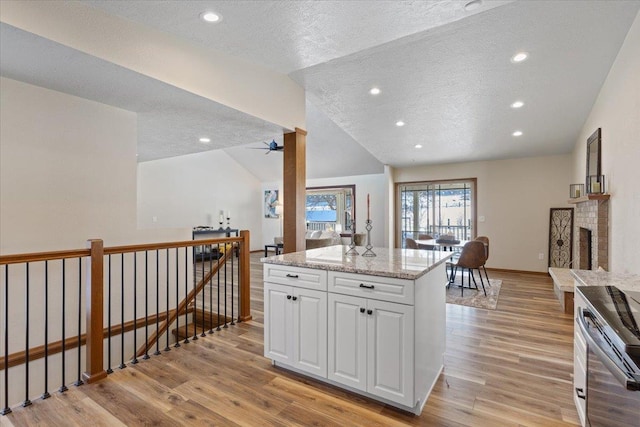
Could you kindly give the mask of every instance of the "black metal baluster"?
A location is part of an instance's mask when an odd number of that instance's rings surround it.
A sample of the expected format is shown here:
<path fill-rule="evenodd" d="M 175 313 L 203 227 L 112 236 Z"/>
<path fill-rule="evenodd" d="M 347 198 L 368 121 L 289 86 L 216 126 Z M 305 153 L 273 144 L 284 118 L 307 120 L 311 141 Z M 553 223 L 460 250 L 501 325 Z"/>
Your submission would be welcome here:
<path fill-rule="evenodd" d="M 112 324 L 111 315 L 112 293 L 112 272 L 111 253 L 108 256 L 108 335 L 107 342 L 108 346 L 107 363 L 108 366 L 106 371 L 108 375 L 109 374 L 113 373 L 111 361 L 111 340 L 112 336 L 111 331 L 111 322 Z"/>
<path fill-rule="evenodd" d="M 185 247 L 185 302 L 188 295 L 188 247 Z M 190 343 L 189 338 L 189 333 L 187 319 L 187 312 L 188 304 L 186 304 L 185 307 L 185 337 L 184 344 Z"/>
<path fill-rule="evenodd" d="M 220 262 L 220 245 L 218 242 L 217 247 L 217 274 L 216 272 L 217 278 L 217 326 L 216 330 L 219 331 L 221 330 L 220 325 L 221 324 L 220 317 Z"/>
<path fill-rule="evenodd" d="M 234 244 L 232 242 L 231 247 L 232 245 L 231 260 L 231 325 L 235 325 L 234 318 L 234 257 L 233 248 Z"/>
<path fill-rule="evenodd" d="M 224 264 L 224 324 L 223 328 L 228 328 L 227 321 L 227 280 L 228 256 L 226 243 L 224 244 L 226 261 Z"/>
<path fill-rule="evenodd" d="M 192 341 L 198 340 L 197 331 L 197 300 L 196 285 L 197 281 L 196 272 L 197 268 L 196 263 L 196 257 L 195 246 L 192 247 L 193 251 L 193 311 L 192 316 L 193 330 L 193 334 Z M 204 259 L 204 254 L 202 254 L 202 259 Z"/>
<path fill-rule="evenodd" d="M 78 318 L 78 341 L 77 346 L 78 350 L 77 373 L 78 377 L 74 385 L 77 386 L 84 384 L 81 378 L 81 336 L 82 304 L 82 259 L 80 256 L 78 259 Z"/>
<path fill-rule="evenodd" d="M 148 289 L 148 251 L 145 251 L 145 344 L 144 342 L 145 352 L 143 359 L 146 360 L 150 358 L 148 352 L 148 304 L 149 300 Z"/>
<path fill-rule="evenodd" d="M 213 327 L 213 316 L 212 312 L 213 304 L 213 292 L 212 288 L 213 282 L 213 277 L 210 277 L 208 284 L 209 284 L 209 303 L 210 301 L 209 310 L 209 316 L 210 328 L 208 332 L 210 334 L 214 334 Z M 210 251 L 211 255 L 209 259 L 209 272 L 212 273 L 213 263 L 213 259 L 212 261 L 213 253 L 213 244 L 210 244 Z"/>
<path fill-rule="evenodd" d="M 4 301 L 4 322 L 3 326 L 4 332 L 4 358 L 5 362 L 4 367 L 4 406 L 0 413 L 2 415 L 10 414 L 12 411 L 9 406 L 8 401 L 8 365 L 9 345 L 8 341 L 9 331 L 8 323 L 9 301 L 9 277 L 8 272 L 9 268 L 8 263 L 5 267 L 5 278 Z"/>
<path fill-rule="evenodd" d="M 124 362 L 124 340 L 125 336 L 124 319 L 124 298 L 125 300 L 124 293 L 124 280 L 125 274 L 124 276 L 125 268 L 124 257 L 124 253 L 121 253 L 121 292 L 120 297 L 121 305 L 120 303 L 121 315 L 121 328 L 120 332 L 121 340 L 121 362 L 118 369 L 122 369 L 126 368 L 126 364 Z"/>
<path fill-rule="evenodd" d="M 202 262 L 202 273 L 203 287 L 201 292 L 202 296 L 202 306 L 201 310 L 202 322 L 202 330 L 201 337 L 205 337 L 206 336 L 205 329 L 205 316 L 204 312 L 205 306 L 205 291 L 204 293 L 205 287 L 204 281 L 205 275 L 205 261 L 203 257 Z M 204 244 L 202 247 L 203 252 L 203 254 L 205 249 Z M 211 259 L 211 254 L 209 254 L 209 259 Z"/>
<path fill-rule="evenodd" d="M 176 270 L 176 309 L 176 341 L 174 345 L 175 349 L 176 348 L 180 347 L 179 328 L 179 314 L 178 310 L 179 298 L 179 248 L 175 247 Z M 168 335 L 168 329 L 167 332 Z"/>
<path fill-rule="evenodd" d="M 62 393 L 68 390 L 67 386 L 65 385 L 66 377 L 65 373 L 66 369 L 66 338 L 65 331 L 66 321 L 65 317 L 66 309 L 66 295 L 65 291 L 66 287 L 66 259 L 62 259 L 62 321 L 61 334 L 62 340 L 61 357 L 62 365 L 61 370 L 62 380 L 62 384 L 58 390 Z"/>
<path fill-rule="evenodd" d="M 48 391 L 48 260 L 45 260 L 45 280 L 44 284 L 45 288 L 44 297 L 45 308 L 44 315 L 44 391 L 41 397 L 43 400 L 49 398 L 50 394 Z"/>
<path fill-rule="evenodd" d="M 169 275 L 170 270 L 169 267 L 169 247 L 166 250 L 166 316 L 167 328 L 165 333 L 166 335 L 166 346 L 164 351 L 170 351 L 169 340 L 169 305 L 169 294 L 170 290 Z"/>
<path fill-rule="evenodd" d="M 29 273 L 29 264 L 27 261 L 26 266 L 26 283 L 25 306 L 26 311 L 25 316 L 25 398 L 22 404 L 23 408 L 29 406 L 32 404 L 28 397 L 29 395 L 29 327 L 29 293 L 30 288 Z"/>
<path fill-rule="evenodd" d="M 137 353 L 137 253 L 133 251 L 133 259 L 134 263 L 133 272 L 134 276 L 133 297 L 133 345 L 133 358 L 130 363 L 133 364 L 138 364 Z"/>
<path fill-rule="evenodd" d="M 159 251 L 160 250 L 156 249 L 156 350 L 153 355 L 160 355 L 161 353 L 159 349 L 159 338 L 160 340 L 159 331 Z"/>

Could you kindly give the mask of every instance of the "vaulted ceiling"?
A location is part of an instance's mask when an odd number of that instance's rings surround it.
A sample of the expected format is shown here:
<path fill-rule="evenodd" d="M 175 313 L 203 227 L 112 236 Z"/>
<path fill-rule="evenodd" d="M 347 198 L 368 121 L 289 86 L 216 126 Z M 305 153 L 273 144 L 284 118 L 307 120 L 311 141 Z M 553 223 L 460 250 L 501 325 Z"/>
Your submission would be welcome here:
<path fill-rule="evenodd" d="M 639 1 L 478 1 L 321 1 L 87 1 L 86 5 L 141 25 L 168 33 L 213 52 L 220 51 L 288 75 L 305 88 L 307 97 L 308 178 L 380 173 L 384 164 L 399 166 L 533 156 L 569 153 L 629 28 L 640 8 Z M 139 117 L 139 162 L 213 149 L 223 149 L 263 181 L 278 180 L 282 165 L 279 152 L 265 156 L 261 150 L 247 150 L 244 145 L 258 147 L 274 138 L 280 143 L 283 128 L 3 23 L 0 27 L 0 72 L 5 76 L 135 111 Z M 216 11 L 223 19 L 212 25 L 199 19 L 204 11 Z M 530 54 L 525 62 L 514 63 L 511 56 L 522 51 Z M 200 144 L 194 137 L 198 135 L 211 135 L 212 144 Z M 525 104 L 516 110 L 509 105 L 518 100 Z M 381 89 L 378 95 L 368 93 L 374 87 Z"/>

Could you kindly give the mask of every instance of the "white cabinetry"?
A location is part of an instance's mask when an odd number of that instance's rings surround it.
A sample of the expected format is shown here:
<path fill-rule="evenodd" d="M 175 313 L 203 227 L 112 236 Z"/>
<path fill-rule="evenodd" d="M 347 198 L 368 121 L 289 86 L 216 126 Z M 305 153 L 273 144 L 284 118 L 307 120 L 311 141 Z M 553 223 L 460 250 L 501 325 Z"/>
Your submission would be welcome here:
<path fill-rule="evenodd" d="M 445 281 L 444 262 L 417 279 L 404 279 L 271 264 L 265 264 L 264 275 L 265 308 L 264 355 L 283 366 L 314 375 L 314 377 L 419 414 L 442 368 L 444 348 L 445 314 Z"/>
<path fill-rule="evenodd" d="M 323 288 L 321 283 L 324 277 L 324 289 L 326 289 L 326 275 L 311 274 L 312 277 L 319 277 L 319 280 L 312 280 L 310 285 L 308 279 L 309 275 L 305 275 L 297 269 L 290 269 L 281 276 L 285 279 L 279 281 L 293 281 L 302 278 L 300 283 L 303 287 L 265 282 L 264 286 L 265 304 L 265 313 L 264 351 L 265 357 L 289 365 L 302 371 L 325 377 L 327 373 L 327 290 L 306 289 L 310 287 Z M 274 271 L 265 268 L 265 275 Z"/>
<path fill-rule="evenodd" d="M 586 341 L 581 331 L 576 319 L 574 319 L 574 373 L 573 386 L 574 400 L 576 407 L 582 426 L 585 426 L 586 420 L 586 397 L 587 389 L 586 384 L 587 378 L 586 370 L 587 352 Z M 580 293 L 575 290 L 574 297 L 574 314 L 577 318 L 580 314 L 582 308 L 586 306 L 584 299 Z M 574 286 L 580 286 L 576 282 Z"/>
<path fill-rule="evenodd" d="M 329 339 L 328 352 L 329 366 L 328 379 L 361 390 L 406 406 L 413 406 L 414 402 L 413 360 L 414 314 L 412 306 L 338 294 L 329 293 Z"/>

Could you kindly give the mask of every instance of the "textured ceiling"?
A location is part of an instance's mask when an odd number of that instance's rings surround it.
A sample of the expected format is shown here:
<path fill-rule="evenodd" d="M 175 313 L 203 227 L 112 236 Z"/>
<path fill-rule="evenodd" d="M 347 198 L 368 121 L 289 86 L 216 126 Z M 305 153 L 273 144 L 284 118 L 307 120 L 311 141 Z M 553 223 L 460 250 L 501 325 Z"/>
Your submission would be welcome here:
<path fill-rule="evenodd" d="M 225 52 L 287 74 L 305 88 L 307 96 L 307 169 L 309 178 L 379 173 L 384 163 L 396 166 L 567 153 L 571 149 L 630 26 L 639 10 L 640 1 L 486 1 L 474 12 L 464 11 L 465 1 L 86 1 L 89 5 L 142 26 L 149 26 L 207 48 Z M 0 69 L 2 75 L 138 112 L 140 161 L 168 157 L 222 147 L 262 181 L 281 180 L 282 166 L 279 152 L 266 156 L 260 151 L 243 149 L 240 145 L 262 146 L 262 141 L 281 140 L 281 128 L 134 72 L 3 24 L 0 36 Z M 214 10 L 224 15 L 221 23 L 210 26 L 197 17 L 203 10 Z M 510 57 L 519 50 L 530 52 L 530 58 L 522 64 L 511 64 Z M 508 107 L 515 99 L 526 103 L 519 111 Z M 203 134 L 213 139 L 207 146 L 196 141 Z M 373 86 L 381 87 L 382 93 L 374 97 L 367 92 Z M 511 137 L 513 130 L 523 130 L 523 137 Z M 393 124 L 399 119 L 407 123 L 401 129 Z"/>
<path fill-rule="evenodd" d="M 247 1 L 193 1 L 139 0 L 118 1 L 84 0 L 88 4 L 110 13 L 181 37 L 191 41 L 285 73 L 322 63 L 458 20 L 483 11 L 508 3 L 514 0 L 497 0 L 485 1 L 483 7 L 472 11 L 466 11 L 463 6 L 471 0 L 451 0 L 409 1 L 387 0 L 363 1 L 315 1 L 303 0 L 267 1 L 263 0 Z M 204 24 L 199 17 L 203 11 L 214 11 L 222 15 L 222 21 L 214 25 Z"/>
<path fill-rule="evenodd" d="M 306 88 L 308 98 L 332 120 L 383 162 L 396 166 L 546 155 L 566 153 L 571 150 L 639 7 L 640 2 L 569 2 L 520 1 L 437 28 L 323 64 L 295 72 L 291 76 Z M 510 57 L 521 49 L 530 53 L 529 59 L 519 64 L 511 64 Z M 371 86 L 378 86 L 383 92 L 375 97 L 366 93 Z M 517 111 L 509 107 L 516 100 L 524 100 L 525 106 Z M 516 138 L 511 135 L 516 130 L 522 130 L 523 136 Z M 399 119 L 407 124 L 403 127 L 394 126 Z M 421 144 L 424 148 L 414 149 L 415 144 Z"/>
<path fill-rule="evenodd" d="M 138 161 L 145 161 L 200 152 L 251 143 L 256 143 L 269 138 L 282 138 L 282 128 L 254 117 L 111 63 L 86 54 L 0 22 L 0 74 L 6 77 L 103 103 L 138 113 Z M 208 136 L 212 141 L 207 144 L 199 143 L 199 137 Z"/>

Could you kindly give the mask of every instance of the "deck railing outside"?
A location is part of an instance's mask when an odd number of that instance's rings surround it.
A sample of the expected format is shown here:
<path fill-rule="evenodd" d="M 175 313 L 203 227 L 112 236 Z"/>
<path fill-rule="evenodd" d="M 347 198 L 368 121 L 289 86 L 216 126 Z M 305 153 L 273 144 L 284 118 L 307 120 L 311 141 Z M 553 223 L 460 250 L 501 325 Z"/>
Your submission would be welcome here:
<path fill-rule="evenodd" d="M 123 369 L 144 359 L 175 348 L 250 318 L 249 231 L 241 231 L 239 236 L 204 240 L 160 243 L 104 248 L 102 240 L 89 240 L 87 249 L 0 256 L 0 321 L 2 325 L 2 338 L 0 342 L 0 367 L 2 371 L 2 383 L 0 387 L 0 413 L 7 414 L 16 403 L 29 406 L 36 397 L 47 399 L 54 391 L 65 392 L 70 384 L 78 386 L 103 379 L 116 368 Z M 175 328 L 175 339 L 171 337 L 171 328 Z M 199 255 L 194 257 L 197 246 Z"/>

